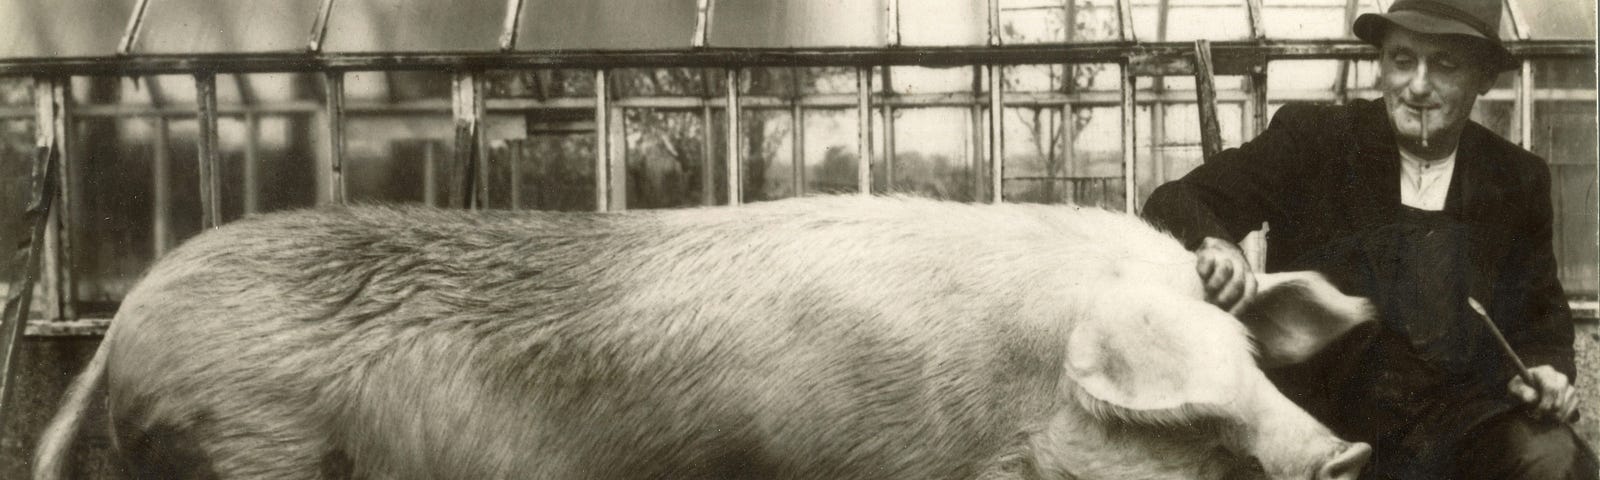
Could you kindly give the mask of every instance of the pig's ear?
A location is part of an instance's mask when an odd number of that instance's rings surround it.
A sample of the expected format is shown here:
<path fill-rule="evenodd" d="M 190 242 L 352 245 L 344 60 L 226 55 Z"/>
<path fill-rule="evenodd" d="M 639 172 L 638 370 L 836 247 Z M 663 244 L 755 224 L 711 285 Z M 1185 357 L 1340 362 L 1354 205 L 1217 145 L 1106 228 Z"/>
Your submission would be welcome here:
<path fill-rule="evenodd" d="M 1258 346 L 1258 362 L 1264 369 L 1299 363 L 1311 357 L 1356 326 L 1375 318 L 1375 309 L 1366 299 L 1342 294 L 1319 273 L 1306 271 L 1257 275 L 1259 292 L 1236 307 L 1233 312 L 1252 334 Z"/>
<path fill-rule="evenodd" d="M 1229 404 L 1239 390 L 1244 368 L 1254 368 L 1247 337 L 1241 325 L 1223 312 L 1199 300 L 1149 288 L 1108 288 L 1087 299 L 1089 306 L 1074 321 L 1067 340 L 1066 369 L 1069 379 L 1077 386 L 1078 402 L 1100 416 L 1159 422 L 1175 421 L 1195 415 L 1196 411 Z"/>

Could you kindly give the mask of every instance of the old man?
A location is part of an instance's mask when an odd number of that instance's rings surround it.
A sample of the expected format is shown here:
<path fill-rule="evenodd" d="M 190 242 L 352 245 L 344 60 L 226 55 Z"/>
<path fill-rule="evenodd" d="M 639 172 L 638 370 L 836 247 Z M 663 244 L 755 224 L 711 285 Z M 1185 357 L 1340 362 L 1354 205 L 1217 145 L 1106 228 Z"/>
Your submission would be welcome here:
<path fill-rule="evenodd" d="M 1346 439 L 1373 442 L 1376 451 L 1365 478 L 1596 478 L 1594 455 L 1569 427 L 1578 403 L 1574 389 L 1573 329 L 1552 250 L 1552 214 L 1549 170 L 1542 159 L 1468 119 L 1476 100 L 1496 83 L 1498 75 L 1519 65 L 1499 40 L 1500 0 L 1398 0 L 1387 13 L 1361 15 L 1352 27 L 1356 36 L 1380 49 L 1379 100 L 1354 100 L 1343 106 L 1283 106 L 1266 131 L 1237 149 L 1225 150 L 1181 179 L 1162 186 L 1149 198 L 1142 215 L 1178 236 L 1199 255 L 1198 273 L 1206 280 L 1209 301 L 1229 306 L 1254 291 L 1250 268 L 1236 242 L 1264 222 L 1270 225 L 1265 270 L 1321 270 L 1347 293 L 1373 298 L 1382 320 L 1353 333 L 1319 357 L 1272 373 L 1280 388 Z M 1485 323 L 1469 307 L 1469 300 L 1479 301 L 1529 370 L 1531 381 L 1524 381 Z"/>

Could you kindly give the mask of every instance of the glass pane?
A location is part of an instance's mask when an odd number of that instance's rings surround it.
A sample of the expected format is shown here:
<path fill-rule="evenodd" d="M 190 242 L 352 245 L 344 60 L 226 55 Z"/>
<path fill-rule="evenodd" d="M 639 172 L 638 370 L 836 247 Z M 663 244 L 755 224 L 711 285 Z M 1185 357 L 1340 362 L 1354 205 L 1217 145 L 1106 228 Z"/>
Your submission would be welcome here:
<path fill-rule="evenodd" d="M 1072 27 L 1067 33 L 1069 41 L 1082 42 L 1116 40 L 1120 38 L 1120 29 L 1115 0 L 1072 0 L 1074 9 L 1066 14 Z"/>
<path fill-rule="evenodd" d="M 741 143 L 743 149 L 744 201 L 751 202 L 781 199 L 795 196 L 794 174 L 793 121 L 789 110 L 767 109 L 745 109 L 740 119 Z"/>
<path fill-rule="evenodd" d="M 18 77 L 0 77 L 0 106 L 6 113 L 0 120 L 0 207 L 4 213 L 0 215 L 0 244 L 12 249 L 28 235 L 28 227 L 24 222 L 21 214 L 28 200 L 28 192 L 31 186 L 31 175 L 34 158 L 35 135 L 32 104 L 33 79 Z M 0 256 L 0 296 L 8 295 L 13 274 L 15 256 L 8 253 Z M 42 302 L 35 302 L 32 307 L 33 312 L 41 312 Z"/>
<path fill-rule="evenodd" d="M 453 87 L 451 74 L 446 72 L 428 71 L 357 71 L 345 73 L 344 78 L 345 97 L 347 106 L 369 105 L 375 103 L 383 104 L 404 102 L 449 100 Z M 440 108 L 449 109 L 449 103 L 439 104 Z M 322 86 L 319 79 L 318 88 Z"/>
<path fill-rule="evenodd" d="M 1138 40 L 1146 41 L 1189 41 L 1198 39 L 1219 40 L 1235 40 L 1249 38 L 1248 12 L 1244 6 L 1244 2 L 1219 2 L 1208 0 L 1170 0 L 1167 11 L 1160 12 L 1158 0 L 1126 0 L 1133 2 L 1133 22 Z M 1165 18 L 1165 31 L 1162 31 L 1162 16 L 1164 12 Z"/>
<path fill-rule="evenodd" d="M 787 98 L 799 95 L 855 94 L 856 90 L 856 71 L 854 67 L 835 66 L 829 67 L 784 68 L 779 67 L 747 69 L 743 76 L 744 80 L 741 86 L 741 93 L 760 96 L 773 96 Z M 882 87 L 881 76 L 873 79 L 873 91 L 880 91 Z M 716 95 L 721 96 L 722 92 L 719 81 Z M 896 86 L 901 84 L 900 79 L 895 79 Z M 875 68 L 875 72 L 881 71 Z"/>
<path fill-rule="evenodd" d="M 1063 73 L 1071 71 L 1070 66 L 1062 65 L 1015 65 L 1004 67 L 1004 82 L 1006 86 L 1006 91 L 1029 92 L 1045 92 L 1062 90 L 1062 85 L 1066 80 Z"/>
<path fill-rule="evenodd" d="M 899 2 L 899 13 L 901 44 L 911 46 L 983 45 L 987 43 L 988 28 L 987 23 L 987 2 L 970 0 L 921 0 L 914 2 Z M 879 2 L 855 2 L 864 5 L 873 5 Z M 873 19 L 881 18 L 881 14 L 867 17 Z"/>
<path fill-rule="evenodd" d="M 1596 87 L 1595 63 L 1593 59 L 1564 59 L 1562 60 L 1541 60 L 1533 61 L 1534 74 L 1536 79 L 1535 85 L 1539 90 L 1554 89 L 1587 89 L 1592 92 Z"/>
<path fill-rule="evenodd" d="M 590 133 L 540 133 L 530 132 L 525 140 L 506 142 L 506 154 L 518 161 L 516 198 L 520 201 L 513 208 L 564 211 L 593 211 L 595 207 L 593 160 L 594 156 L 594 135 Z"/>
<path fill-rule="evenodd" d="M 927 197 L 960 201 L 975 201 L 973 171 L 970 110 L 955 108 L 916 108 L 894 110 L 894 139 L 895 153 L 891 168 L 893 177 L 890 189 L 895 192 L 904 192 Z M 1008 163 L 1016 160 L 1017 156 L 1008 154 Z"/>
<path fill-rule="evenodd" d="M 1053 203 L 1067 200 L 1061 194 L 1070 160 L 1066 154 L 1066 128 L 1061 107 L 1031 107 L 1027 108 L 1006 108 L 1005 133 L 1004 137 L 1006 160 L 1004 172 L 1006 178 L 1005 197 L 1012 201 L 1042 202 Z"/>
<path fill-rule="evenodd" d="M 974 67 L 939 68 L 906 66 L 894 66 L 890 69 L 893 92 L 901 94 L 939 93 L 968 92 L 973 91 L 974 79 Z"/>
<path fill-rule="evenodd" d="M 0 57 L 52 57 L 106 55 L 114 54 L 137 0 L 37 0 L 0 2 Z"/>
<path fill-rule="evenodd" d="M 685 68 L 657 68 L 653 69 L 616 69 L 611 72 L 612 95 L 616 98 L 643 96 L 668 96 L 719 97 L 725 94 L 726 77 L 723 69 Z M 747 80 L 742 76 L 741 81 Z"/>
<path fill-rule="evenodd" d="M 646 108 L 629 108 L 622 111 L 624 122 L 623 130 L 626 143 L 625 158 L 627 173 L 627 209 L 686 207 L 701 204 L 703 187 L 701 176 L 705 159 L 705 146 L 706 124 L 701 110 L 677 110 Z"/>
<path fill-rule="evenodd" d="M 314 20 L 319 11 L 320 0 L 283 0 L 267 2 L 252 0 L 168 0 L 150 2 L 146 12 L 145 23 L 134 50 L 147 53 L 215 53 L 301 50 L 305 48 Z"/>
<path fill-rule="evenodd" d="M 1000 20 L 1002 40 L 1004 44 L 1061 43 L 1068 42 L 1066 24 L 1069 11 L 1064 1 L 1033 0 L 1000 0 L 1001 16 Z M 973 15 L 981 21 L 984 15 Z"/>
<path fill-rule="evenodd" d="M 72 158 L 79 182 L 97 187 L 77 201 L 74 260 L 77 300 L 86 304 L 113 304 L 121 299 L 130 286 L 157 255 L 199 231 L 198 178 L 196 171 L 197 150 L 194 141 L 198 132 L 196 121 L 132 117 L 116 118 L 80 119 L 73 137 L 81 146 Z"/>
<path fill-rule="evenodd" d="M 717 2 L 712 27 L 710 45 L 718 47 L 813 47 L 836 46 L 885 46 L 883 14 L 885 8 L 877 1 L 833 0 L 751 0 L 738 2 Z M 630 0 L 625 7 L 613 6 L 619 15 L 634 19 L 636 28 L 604 30 L 613 34 L 618 31 L 661 30 L 663 21 L 672 22 L 679 10 L 642 12 Z M 669 43 L 657 47 L 687 46 L 694 28 L 695 0 L 672 0 L 672 4 L 681 4 L 688 21 L 682 35 L 670 37 Z M 902 3 L 902 9 L 909 9 L 918 4 Z M 914 18 L 907 11 L 902 13 L 902 19 Z M 921 38 L 914 33 L 906 38 Z M 939 44 L 950 41 L 944 38 Z"/>
<path fill-rule="evenodd" d="M 443 112 L 430 115 L 376 113 L 347 116 L 345 124 L 346 143 L 343 173 L 347 198 L 352 201 L 403 202 L 421 202 L 432 200 L 434 205 L 444 205 L 454 192 L 450 166 L 455 162 L 453 122 L 448 114 Z M 432 199 L 425 193 L 430 189 L 425 180 L 437 181 Z"/>
<path fill-rule="evenodd" d="M 497 49 L 501 26 L 504 20 L 506 2 L 502 0 L 460 0 L 445 2 L 426 2 L 394 0 L 341 0 L 335 2 L 328 21 L 324 50 L 330 52 L 419 51 L 481 51 Z M 524 8 L 531 8 L 540 2 L 534 1 Z"/>
<path fill-rule="evenodd" d="M 447 205 L 455 191 L 454 162 L 455 135 L 450 107 L 451 85 L 449 74 L 437 72 L 350 72 L 345 75 L 346 118 L 343 126 L 345 142 L 343 175 L 347 199 L 351 201 L 408 202 L 431 202 L 435 205 Z M 495 128 L 507 128 L 490 120 L 487 136 L 495 136 Z M 319 161 L 317 176 L 319 182 L 324 182 L 326 175 L 319 171 L 329 167 Z M 396 103 L 402 103 L 406 108 L 397 108 Z"/>
<path fill-rule="evenodd" d="M 1530 39 L 1596 39 L 1596 10 L 1594 1 L 1544 0 L 1510 0 L 1516 5 L 1530 31 Z"/>
<path fill-rule="evenodd" d="M 1269 99 L 1302 102 L 1331 102 L 1336 99 L 1335 86 L 1339 80 L 1340 61 L 1332 60 L 1277 60 L 1268 63 L 1267 91 Z"/>
<path fill-rule="evenodd" d="M 1538 101 L 1535 105 L 1533 124 L 1533 151 L 1549 162 L 1552 176 L 1552 199 L 1555 210 L 1555 247 L 1563 286 L 1570 292 L 1594 293 L 1600 285 L 1596 284 L 1597 248 L 1596 221 L 1600 216 L 1595 207 L 1596 159 L 1600 152 L 1597 146 L 1595 133 L 1597 126 L 1595 100 L 1587 99 Z"/>
<path fill-rule="evenodd" d="M 1277 39 L 1300 39 L 1347 38 L 1350 25 L 1346 25 L 1345 14 L 1346 0 L 1264 0 L 1262 7 L 1262 25 L 1268 38 Z M 1372 4 L 1371 0 L 1355 0 L 1359 4 Z"/>
<path fill-rule="evenodd" d="M 690 47 L 697 20 L 697 0 L 664 0 L 645 2 L 630 0 L 525 0 L 518 32 L 517 50 L 601 49 L 685 49 Z M 719 3 L 716 15 L 717 24 L 725 20 L 725 7 Z"/>
<path fill-rule="evenodd" d="M 1050 134 L 1041 133 L 1038 138 L 1048 139 L 1048 135 L 1060 136 L 1068 133 L 1053 133 L 1057 127 L 1069 128 L 1070 138 L 1061 137 L 1061 156 L 1053 168 L 1047 161 L 1012 161 L 1030 150 L 1032 124 L 1026 123 L 1013 116 L 1007 116 L 1008 129 L 1006 197 L 1008 201 L 1066 203 L 1101 207 L 1119 211 L 1123 208 L 1121 124 L 1120 107 L 1073 107 L 1070 125 L 1045 125 Z M 1024 109 L 1010 109 L 1015 113 L 1026 113 L 1030 119 L 1033 112 Z M 1011 137 L 1024 137 L 1025 143 L 1019 147 Z M 1011 127 L 1013 123 L 1023 126 L 1023 132 L 1018 132 Z M 1034 147 L 1032 154 L 1039 159 L 1038 149 Z"/>
<path fill-rule="evenodd" d="M 806 193 L 846 193 L 859 191 L 857 177 L 859 121 L 855 110 L 831 109 L 809 109 L 804 112 L 804 139 Z"/>

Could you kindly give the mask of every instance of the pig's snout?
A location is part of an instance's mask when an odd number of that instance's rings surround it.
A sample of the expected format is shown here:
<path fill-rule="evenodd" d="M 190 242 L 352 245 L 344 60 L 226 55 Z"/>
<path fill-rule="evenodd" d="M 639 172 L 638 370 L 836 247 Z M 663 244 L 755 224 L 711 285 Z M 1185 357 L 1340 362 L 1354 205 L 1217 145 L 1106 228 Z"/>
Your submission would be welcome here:
<path fill-rule="evenodd" d="M 1345 448 L 1334 455 L 1318 469 L 1314 478 L 1318 480 L 1354 480 L 1358 478 L 1360 473 L 1369 459 L 1373 449 L 1366 443 L 1357 442 L 1350 444 Z"/>

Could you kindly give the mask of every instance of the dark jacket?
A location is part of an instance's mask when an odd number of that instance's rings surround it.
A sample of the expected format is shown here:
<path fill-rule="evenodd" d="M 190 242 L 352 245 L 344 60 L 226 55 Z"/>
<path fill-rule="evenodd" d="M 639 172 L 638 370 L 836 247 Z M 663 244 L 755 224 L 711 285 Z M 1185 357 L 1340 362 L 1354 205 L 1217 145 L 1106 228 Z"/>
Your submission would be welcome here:
<path fill-rule="evenodd" d="M 1352 335 L 1323 356 L 1291 374 L 1271 375 L 1291 397 L 1345 436 L 1370 441 L 1397 431 L 1441 436 L 1446 441 L 1485 418 L 1517 406 L 1503 391 L 1513 371 L 1487 331 L 1465 306 L 1466 296 L 1479 300 L 1528 366 L 1550 365 L 1574 379 L 1573 328 L 1553 253 L 1550 172 L 1541 158 L 1470 122 L 1462 133 L 1442 223 L 1421 222 L 1399 200 L 1400 161 L 1392 126 L 1381 101 L 1355 100 L 1344 106 L 1284 105 L 1265 132 L 1238 148 L 1226 150 L 1182 178 L 1156 189 L 1141 214 L 1194 248 L 1207 236 L 1236 241 L 1268 222 L 1266 271 L 1319 269 L 1346 293 L 1371 298 L 1378 307 L 1381 321 Z"/>

